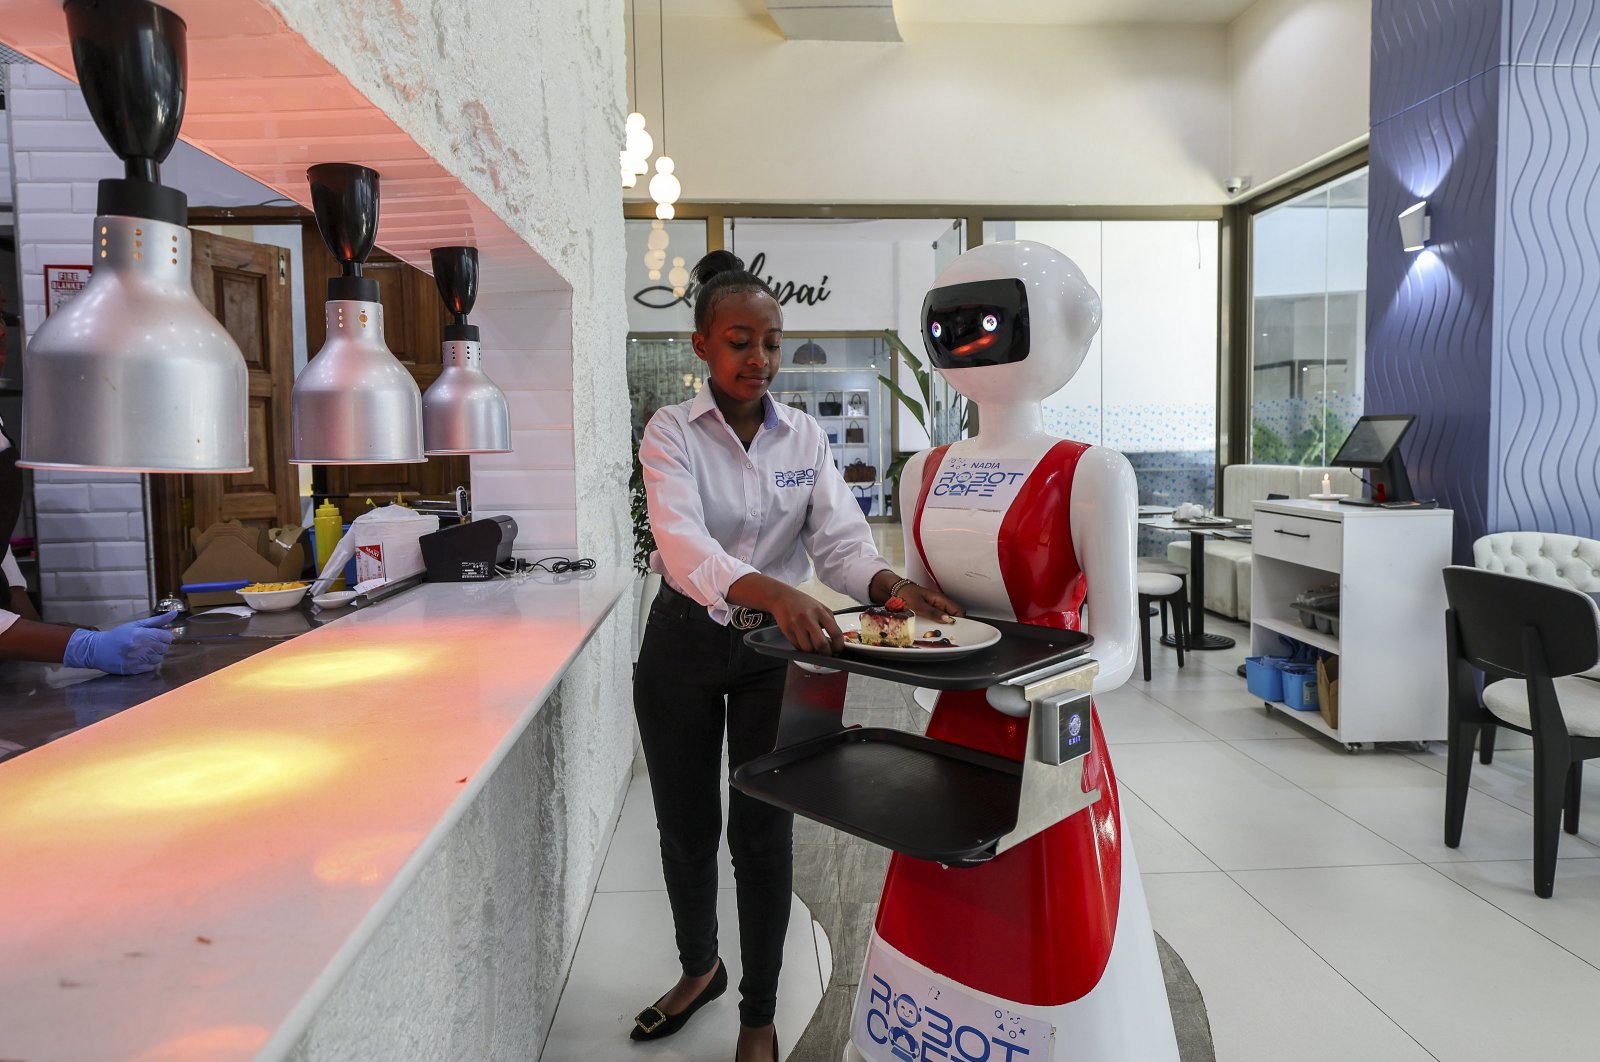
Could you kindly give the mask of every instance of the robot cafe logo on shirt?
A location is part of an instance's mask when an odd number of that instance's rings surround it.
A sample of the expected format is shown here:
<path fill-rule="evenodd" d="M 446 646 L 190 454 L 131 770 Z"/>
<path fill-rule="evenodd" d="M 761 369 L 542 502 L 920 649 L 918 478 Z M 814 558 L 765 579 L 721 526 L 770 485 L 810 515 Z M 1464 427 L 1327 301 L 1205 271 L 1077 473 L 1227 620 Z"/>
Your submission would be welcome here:
<path fill-rule="evenodd" d="M 776 485 L 780 488 L 807 487 L 814 486 L 816 481 L 816 471 L 812 469 L 800 469 L 785 471 L 775 471 L 774 476 Z"/>
<path fill-rule="evenodd" d="M 995 497 L 1001 491 L 1015 488 L 1026 475 L 1025 471 L 1006 467 L 1007 462 L 996 460 L 976 460 L 955 458 L 949 461 L 939 475 L 931 491 L 932 497 L 944 497 L 974 499 L 987 499 Z"/>
<path fill-rule="evenodd" d="M 888 1057 L 898 1062 L 924 1062 L 928 1060 L 948 1060 L 952 1062 L 1007 1062 L 1036 1057 L 1031 1049 L 1018 1041 L 1030 1040 L 1028 1019 L 996 1009 L 986 1029 L 951 1018 L 936 1006 L 943 990 L 930 986 L 920 1002 L 908 993 L 897 993 L 883 977 L 873 973 L 869 998 L 872 1006 L 865 1016 L 865 1031 L 872 1041 L 889 1049 Z"/>

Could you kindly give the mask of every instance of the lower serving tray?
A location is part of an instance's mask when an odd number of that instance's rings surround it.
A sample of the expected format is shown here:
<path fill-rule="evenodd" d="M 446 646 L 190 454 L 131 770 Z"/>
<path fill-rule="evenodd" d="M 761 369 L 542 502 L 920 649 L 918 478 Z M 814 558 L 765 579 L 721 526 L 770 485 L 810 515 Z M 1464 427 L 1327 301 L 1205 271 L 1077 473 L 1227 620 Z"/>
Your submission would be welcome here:
<path fill-rule="evenodd" d="M 1023 765 L 1004 758 L 888 728 L 855 728 L 779 749 L 738 766 L 732 774 L 732 785 L 751 796 L 901 853 L 955 867 L 977 865 L 993 859 L 997 842 L 1016 826 Z"/>

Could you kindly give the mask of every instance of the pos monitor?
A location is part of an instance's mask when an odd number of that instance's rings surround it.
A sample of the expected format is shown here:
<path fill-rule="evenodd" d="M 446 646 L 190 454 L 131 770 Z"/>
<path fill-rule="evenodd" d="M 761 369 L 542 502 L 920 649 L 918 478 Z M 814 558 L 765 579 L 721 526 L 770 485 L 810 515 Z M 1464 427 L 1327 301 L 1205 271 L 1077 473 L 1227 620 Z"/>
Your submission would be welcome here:
<path fill-rule="evenodd" d="M 1368 481 L 1372 489 L 1371 503 L 1410 502 L 1415 500 L 1399 448 L 1399 442 L 1413 424 L 1416 416 L 1409 414 L 1367 415 L 1360 418 L 1330 463 L 1334 466 L 1371 469 L 1373 473 Z"/>

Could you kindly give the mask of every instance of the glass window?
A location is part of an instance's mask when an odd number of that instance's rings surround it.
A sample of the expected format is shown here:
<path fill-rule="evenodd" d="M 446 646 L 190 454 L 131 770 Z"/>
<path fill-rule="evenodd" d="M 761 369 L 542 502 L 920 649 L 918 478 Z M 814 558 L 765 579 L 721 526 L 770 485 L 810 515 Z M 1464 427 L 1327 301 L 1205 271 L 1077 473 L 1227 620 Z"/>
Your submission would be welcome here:
<path fill-rule="evenodd" d="M 1251 433 L 1250 460 L 1255 463 L 1324 466 L 1361 413 L 1364 370 L 1366 302 L 1367 175 L 1364 168 L 1258 214 L 1252 222 Z"/>
<path fill-rule="evenodd" d="M 1174 505 L 1191 501 L 1211 508 L 1215 500 L 1218 248 L 1217 223 L 1210 221 L 1019 221 L 985 223 L 985 242 L 1012 239 L 1037 240 L 1071 257 L 1102 297 L 1103 321 L 1083 364 L 1065 388 L 1044 402 L 1045 429 L 1067 438 L 1106 446 L 1124 453 L 1136 469 L 1140 504 Z M 1140 554 L 1161 555 L 1170 536 L 1141 532 Z"/>

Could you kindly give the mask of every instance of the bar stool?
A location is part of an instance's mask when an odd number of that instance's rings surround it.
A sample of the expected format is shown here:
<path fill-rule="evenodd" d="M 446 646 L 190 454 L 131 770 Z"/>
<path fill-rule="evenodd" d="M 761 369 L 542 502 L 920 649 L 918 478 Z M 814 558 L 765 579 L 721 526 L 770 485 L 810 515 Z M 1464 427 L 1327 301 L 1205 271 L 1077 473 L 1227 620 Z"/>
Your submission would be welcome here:
<path fill-rule="evenodd" d="M 1138 604 L 1140 620 L 1144 681 L 1151 681 L 1151 660 L 1150 615 L 1153 605 L 1159 605 L 1164 633 L 1167 629 L 1167 611 L 1170 605 L 1173 616 L 1172 623 L 1177 635 L 1175 642 L 1179 667 L 1185 666 L 1183 646 L 1188 637 L 1186 588 L 1182 577 L 1171 573 L 1140 571 L 1137 576 Z"/>
<path fill-rule="evenodd" d="M 1158 573 L 1176 576 L 1183 580 L 1186 591 L 1189 571 L 1186 566 L 1169 560 L 1163 557 L 1138 557 L 1136 570 L 1140 573 Z M 1162 639 L 1168 636 L 1168 628 L 1166 610 L 1164 605 L 1159 611 L 1162 621 Z M 1157 615 L 1156 606 L 1148 606 L 1145 611 L 1147 615 Z"/>

